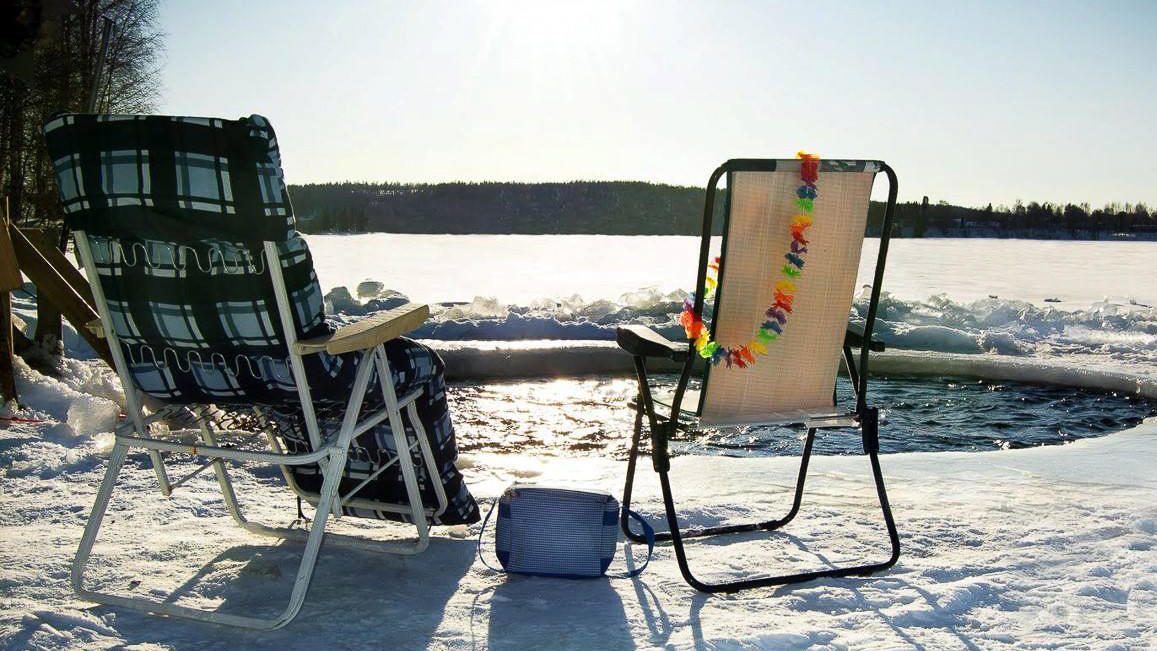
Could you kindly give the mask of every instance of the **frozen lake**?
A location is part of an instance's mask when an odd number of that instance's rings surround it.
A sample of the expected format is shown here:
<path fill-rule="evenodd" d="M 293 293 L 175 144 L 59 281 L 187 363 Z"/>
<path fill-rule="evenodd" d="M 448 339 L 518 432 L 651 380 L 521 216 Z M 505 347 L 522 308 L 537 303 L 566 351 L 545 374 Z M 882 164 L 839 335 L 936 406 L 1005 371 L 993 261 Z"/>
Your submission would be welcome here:
<path fill-rule="evenodd" d="M 684 296 L 694 282 L 699 238 L 675 236 L 394 235 L 309 235 L 322 288 L 345 286 L 354 294 L 358 283 L 371 278 L 420 302 L 467 302 L 451 309 L 434 306 L 434 319 L 414 336 L 442 340 L 613 339 L 617 324 L 645 322 L 670 337 L 682 337 L 676 318 Z M 1106 365 L 1151 374 L 1157 354 L 1157 242 L 1008 240 L 979 239 L 898 239 L 891 242 L 876 333 L 890 348 L 1060 358 L 1074 364 Z M 861 254 L 860 285 L 870 284 L 879 241 L 868 239 Z M 330 312 L 356 315 L 375 308 L 358 304 L 330 304 Z M 862 297 L 853 310 L 853 319 L 867 311 Z"/>
<path fill-rule="evenodd" d="M 699 238 L 684 236 L 508 235 L 426 235 L 377 233 L 358 235 L 307 235 L 323 289 L 346 285 L 352 291 L 362 280 L 373 279 L 423 302 L 470 301 L 476 296 L 496 297 L 500 302 L 526 305 L 538 299 L 579 295 L 586 301 L 601 299 L 619 301 L 624 294 L 651 286 L 663 293 L 688 290 L 694 282 Z M 899 298 L 918 301 L 941 293 L 960 303 L 994 296 L 1045 305 L 1045 299 L 1059 299 L 1064 309 L 1083 309 L 1107 298 L 1112 302 L 1157 305 L 1157 242 L 1112 242 L 976 239 L 898 239 L 891 242 L 884 289 Z M 860 269 L 860 284 L 870 283 L 879 240 L 871 238 L 865 242 Z"/>

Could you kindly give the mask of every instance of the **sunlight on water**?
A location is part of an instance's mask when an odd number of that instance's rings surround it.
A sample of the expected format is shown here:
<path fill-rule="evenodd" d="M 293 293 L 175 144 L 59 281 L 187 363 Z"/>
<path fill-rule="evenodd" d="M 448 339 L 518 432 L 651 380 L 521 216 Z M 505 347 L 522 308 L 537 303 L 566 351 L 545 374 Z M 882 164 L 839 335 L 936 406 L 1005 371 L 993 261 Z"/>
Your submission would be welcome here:
<path fill-rule="evenodd" d="M 870 389 L 873 402 L 887 413 L 881 432 L 881 448 L 883 452 L 1005 449 L 1064 443 L 1117 431 L 1136 425 L 1146 416 L 1157 414 L 1157 403 L 1135 397 L 1058 387 L 959 379 L 874 378 Z M 592 455 L 623 459 L 628 454 L 635 413 L 626 406 L 636 391 L 636 382 L 630 378 L 590 379 L 542 379 L 504 383 L 451 385 L 449 396 L 461 450 L 556 456 Z M 735 456 L 768 456 L 799 453 L 804 435 L 800 428 L 776 427 L 747 427 L 682 435 L 671 443 L 672 454 L 713 454 Z M 825 430 L 817 440 L 817 454 L 856 454 L 862 450 L 857 430 Z M 841 405 L 851 402 L 850 390 L 842 380 L 838 392 Z M 659 391 L 673 387 L 675 376 L 661 376 L 656 383 Z"/>

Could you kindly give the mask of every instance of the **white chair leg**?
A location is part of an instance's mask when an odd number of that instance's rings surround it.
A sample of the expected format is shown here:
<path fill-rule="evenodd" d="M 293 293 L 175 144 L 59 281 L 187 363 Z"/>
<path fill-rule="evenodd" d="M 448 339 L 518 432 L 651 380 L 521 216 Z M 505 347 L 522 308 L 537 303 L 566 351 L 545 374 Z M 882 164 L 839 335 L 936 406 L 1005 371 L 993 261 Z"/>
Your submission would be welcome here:
<path fill-rule="evenodd" d="M 358 422 L 362 406 L 375 366 L 373 362 L 375 355 L 373 350 L 366 350 L 363 354 L 356 373 L 351 395 L 346 407 L 341 428 L 338 435 L 339 445 L 343 450 L 347 449 L 353 439 L 353 432 Z M 335 518 L 340 518 L 342 513 L 339 493 L 334 495 L 333 502 L 330 506 Z M 336 466 L 336 471 L 340 478 L 345 470 L 344 466 Z"/>
<path fill-rule="evenodd" d="M 83 588 L 83 577 L 88 560 L 118 477 L 127 456 L 128 447 L 118 442 L 114 446 L 110 454 L 108 467 L 100 485 L 80 542 L 71 570 L 71 584 L 76 593 L 82 597 L 89 597 L 90 593 Z"/>
<path fill-rule="evenodd" d="M 228 510 L 236 522 L 247 531 L 257 535 L 299 541 L 305 541 L 308 536 L 308 529 L 273 527 L 248 520 L 244 514 L 239 501 L 236 496 L 225 463 L 214 464 L 219 483 Z M 332 532 L 327 535 L 327 545 L 347 549 L 355 549 L 363 552 L 406 555 L 415 553 L 415 545 L 411 543 L 402 543 L 356 537 Z M 295 494 L 301 493 L 291 472 L 282 465 L 283 475 Z M 272 451 L 284 454 L 284 450 L 271 432 L 266 432 Z"/>
<path fill-rule="evenodd" d="M 238 525 L 247 531 L 254 534 L 269 537 L 298 540 L 305 540 L 308 534 L 304 530 L 288 528 L 276 528 L 249 521 L 242 511 L 224 460 L 218 458 L 213 464 L 214 471 L 227 509 L 231 516 Z M 205 415 L 203 410 L 197 412 L 198 424 L 202 434 L 202 439 L 207 445 L 216 446 L 217 441 L 211 425 Z M 275 451 L 281 451 L 275 447 Z"/>
<path fill-rule="evenodd" d="M 81 598 L 99 603 L 116 606 L 140 612 L 165 615 L 206 622 L 259 630 L 271 630 L 283 627 L 297 615 L 308 591 L 324 535 L 330 507 L 337 492 L 346 455 L 345 449 L 335 449 L 323 463 L 327 467 L 316 518 L 310 530 L 287 606 L 279 616 L 272 618 L 260 618 L 223 613 L 136 598 L 107 594 L 88 590 L 83 587 L 84 570 L 118 476 L 127 455 L 128 446 L 118 442 L 114 447 L 106 473 L 98 492 L 97 497 L 74 561 L 71 578 L 73 588 Z"/>
<path fill-rule="evenodd" d="M 403 421 L 402 420 L 392 376 L 383 345 L 377 345 L 374 350 L 374 360 L 378 371 L 380 384 L 394 438 L 408 498 L 410 506 L 410 514 L 418 533 L 418 539 L 407 553 L 417 554 L 426 549 L 429 543 L 429 524 L 419 489 Z"/>
<path fill-rule="evenodd" d="M 441 479 L 441 473 L 437 466 L 432 449 L 423 425 L 419 418 L 416 402 L 412 401 L 407 406 L 407 413 L 416 433 L 428 476 L 434 489 L 438 502 L 438 509 L 433 513 L 434 517 L 440 516 L 448 506 L 448 500 Z"/>

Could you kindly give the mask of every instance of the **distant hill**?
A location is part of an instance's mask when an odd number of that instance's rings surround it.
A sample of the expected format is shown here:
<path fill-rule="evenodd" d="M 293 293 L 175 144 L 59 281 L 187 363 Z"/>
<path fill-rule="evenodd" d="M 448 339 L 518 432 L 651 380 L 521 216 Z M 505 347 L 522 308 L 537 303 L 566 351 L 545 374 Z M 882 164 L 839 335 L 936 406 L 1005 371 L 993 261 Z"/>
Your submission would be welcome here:
<path fill-rule="evenodd" d="M 703 188 L 636 182 L 577 181 L 561 183 L 510 183 L 506 182 L 415 184 L 379 183 L 336 183 L 289 186 L 301 230 L 308 232 L 476 233 L 662 235 L 699 235 L 706 192 Z M 1152 239 L 1157 235 L 1157 213 L 1151 214 L 1144 204 L 1111 204 L 1093 211 L 1087 204 L 1016 203 L 1013 207 L 961 207 L 942 202 L 931 204 L 926 201 L 899 203 L 893 235 L 909 237 L 954 236 L 1102 239 L 1109 237 Z M 885 205 L 873 201 L 869 213 L 868 235 L 879 235 Z M 722 209 L 725 192 L 717 194 L 717 211 Z"/>

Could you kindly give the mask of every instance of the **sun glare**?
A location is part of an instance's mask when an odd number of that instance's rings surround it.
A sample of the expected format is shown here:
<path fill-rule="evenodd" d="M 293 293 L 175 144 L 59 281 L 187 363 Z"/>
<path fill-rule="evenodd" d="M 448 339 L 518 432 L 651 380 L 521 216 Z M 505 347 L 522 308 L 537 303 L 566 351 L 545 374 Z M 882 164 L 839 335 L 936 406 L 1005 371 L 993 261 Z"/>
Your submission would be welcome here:
<path fill-rule="evenodd" d="M 491 60 L 509 69 L 522 70 L 537 82 L 544 83 L 570 75 L 590 75 L 604 71 L 621 44 L 623 35 L 622 20 L 623 4 L 540 2 L 522 0 L 483 4 L 490 15 L 487 37 L 483 42 L 480 63 Z"/>

